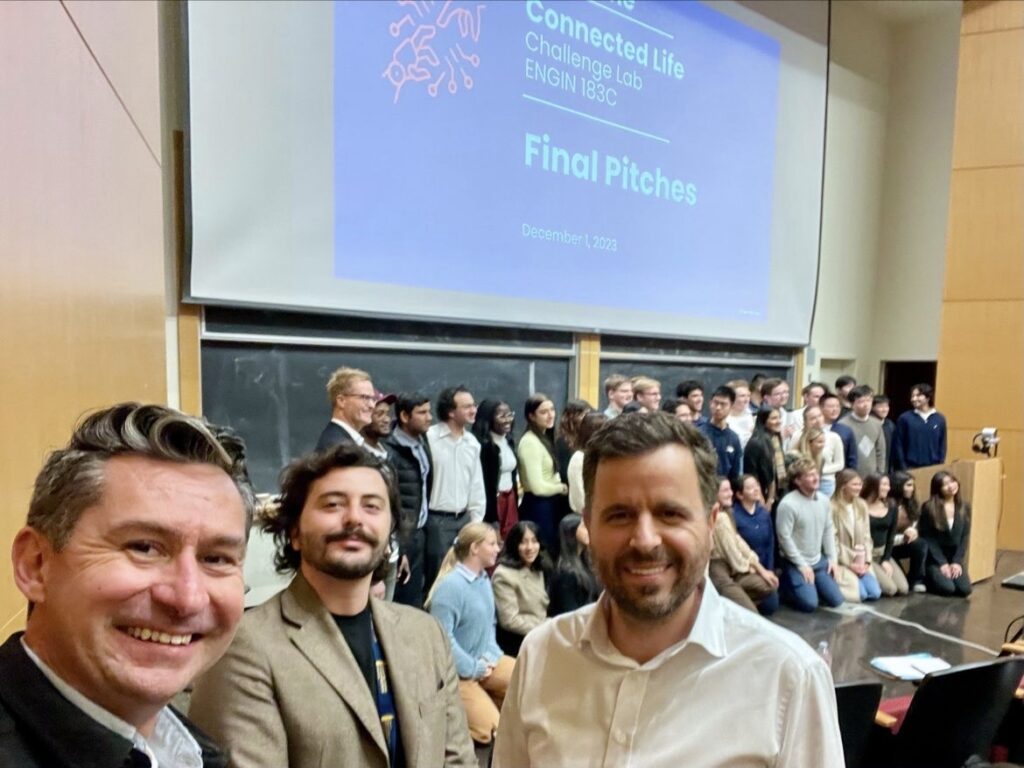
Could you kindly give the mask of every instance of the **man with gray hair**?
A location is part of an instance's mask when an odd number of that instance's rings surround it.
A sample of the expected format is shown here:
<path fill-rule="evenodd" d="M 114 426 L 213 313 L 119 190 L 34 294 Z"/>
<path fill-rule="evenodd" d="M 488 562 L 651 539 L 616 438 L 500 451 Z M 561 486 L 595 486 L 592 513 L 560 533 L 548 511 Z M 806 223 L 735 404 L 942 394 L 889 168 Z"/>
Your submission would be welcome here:
<path fill-rule="evenodd" d="M 537 766 L 635 766 L 671 768 L 682 765 L 814 766 L 840 768 L 844 762 L 832 680 L 827 666 L 804 640 L 720 596 L 705 575 L 710 557 L 718 486 L 715 455 L 697 430 L 663 412 L 624 415 L 603 425 L 588 441 L 584 462 L 585 520 L 589 533 L 591 556 L 606 590 L 598 602 L 542 624 L 525 637 L 502 710 L 494 763 L 501 768 Z"/>
<path fill-rule="evenodd" d="M 244 607 L 243 559 L 255 502 L 245 469 L 242 442 L 205 422 L 162 406 L 127 403 L 94 413 L 79 424 L 67 446 L 50 454 L 36 480 L 25 527 L 17 533 L 12 548 L 14 582 L 29 601 L 26 631 L 13 634 L 0 649 L 0 764 L 22 768 L 96 765 L 204 768 L 227 765 L 226 755 L 167 704 L 223 654 L 233 636 Z"/>

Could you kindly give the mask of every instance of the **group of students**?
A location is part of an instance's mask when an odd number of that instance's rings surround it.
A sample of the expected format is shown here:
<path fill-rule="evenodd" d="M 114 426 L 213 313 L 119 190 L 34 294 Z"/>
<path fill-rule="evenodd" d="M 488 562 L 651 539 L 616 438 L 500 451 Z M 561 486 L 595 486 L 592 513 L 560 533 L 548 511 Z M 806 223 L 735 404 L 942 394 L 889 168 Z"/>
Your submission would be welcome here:
<path fill-rule="evenodd" d="M 459 533 L 427 597 L 426 607 L 449 635 L 461 694 L 473 740 L 486 743 L 498 726 L 499 714 L 523 638 L 548 618 L 580 608 L 595 601 L 601 589 L 589 563 L 587 530 L 579 515 L 569 513 L 559 523 L 561 545 L 556 566 L 540 541 L 540 529 L 534 522 L 518 521 L 509 531 L 502 544 L 495 526 L 487 522 L 468 523 Z"/>
<path fill-rule="evenodd" d="M 871 473 L 862 478 L 855 470 L 843 469 L 837 474 L 835 491 L 829 500 L 817 488 L 817 469 L 809 458 L 799 457 L 789 464 L 793 489 L 780 500 L 774 515 L 764 504 L 759 483 L 753 475 L 743 474 L 736 481 L 720 478 L 714 545 L 709 574 L 719 593 L 744 606 L 768 616 L 779 607 L 780 597 L 797 610 L 811 612 L 821 604 L 830 606 L 926 591 L 939 595 L 965 597 L 972 591 L 965 563 L 970 530 L 970 506 L 961 499 L 958 480 L 949 472 L 939 471 L 932 477 L 929 500 L 918 505 L 914 478 L 902 470 L 889 475 Z"/>
<path fill-rule="evenodd" d="M 623 413 L 664 410 L 697 428 L 717 455 L 720 478 L 710 578 L 722 595 L 765 616 L 775 611 L 781 599 L 801 611 L 927 589 L 941 595 L 968 595 L 971 586 L 964 565 L 970 522 L 955 478 L 944 472 L 934 476 L 931 498 L 919 509 L 912 477 L 902 470 L 888 476 L 889 467 L 945 460 L 945 424 L 932 405 L 932 388 L 919 384 L 912 394 L 922 405 L 904 440 L 886 426 L 888 401 L 850 380 L 837 382 L 837 394 L 817 382 L 803 388 L 804 408 L 788 412 L 789 384 L 782 379 L 734 380 L 713 389 L 705 417 L 703 383 L 691 379 L 678 384 L 675 398 L 663 402 L 660 383 L 652 378 L 613 375 L 604 382 L 609 407 L 601 413 L 582 400 L 569 401 L 559 417 L 552 397 L 536 392 L 523 403 L 524 430 L 517 442 L 512 435 L 516 414 L 508 401 L 487 398 L 477 406 L 467 387 L 451 387 L 440 394 L 436 406 L 439 423 L 430 427 L 430 403 L 424 395 L 382 395 L 361 370 L 341 369 L 334 414 L 319 443 L 328 442 L 333 423 L 352 433 L 341 397 L 356 397 L 370 407 L 359 434 L 367 451 L 377 451 L 395 467 L 402 498 L 403 534 L 395 544 L 402 566 L 390 568 L 395 600 L 426 608 L 441 624 L 450 639 L 472 737 L 485 743 L 493 732 L 523 636 L 550 617 L 594 602 L 601 588 L 588 560 L 586 527 L 582 524 L 584 447 L 602 423 Z M 413 527 L 425 532 L 428 566 L 409 566 L 417 551 L 407 531 Z M 448 550 L 442 561 L 438 540 Z M 898 562 L 909 560 L 906 573 Z"/>

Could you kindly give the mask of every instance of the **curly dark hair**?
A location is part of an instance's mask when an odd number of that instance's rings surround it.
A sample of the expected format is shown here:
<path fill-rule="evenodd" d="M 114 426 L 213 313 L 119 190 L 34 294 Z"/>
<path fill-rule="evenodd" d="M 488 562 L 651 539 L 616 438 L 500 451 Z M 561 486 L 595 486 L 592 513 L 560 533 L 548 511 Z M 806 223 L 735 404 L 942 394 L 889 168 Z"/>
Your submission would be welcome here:
<path fill-rule="evenodd" d="M 379 471 L 386 485 L 391 521 L 391 533 L 395 532 L 398 521 L 400 504 L 396 483 L 389 465 L 385 462 L 361 448 L 349 443 L 341 443 L 322 452 L 314 452 L 293 460 L 282 472 L 280 480 L 281 492 L 277 513 L 263 520 L 262 530 L 274 537 L 276 547 L 275 566 L 278 572 L 285 573 L 297 571 L 301 562 L 301 554 L 291 546 L 291 536 L 300 518 L 313 483 L 335 469 L 362 467 L 372 468 Z"/>

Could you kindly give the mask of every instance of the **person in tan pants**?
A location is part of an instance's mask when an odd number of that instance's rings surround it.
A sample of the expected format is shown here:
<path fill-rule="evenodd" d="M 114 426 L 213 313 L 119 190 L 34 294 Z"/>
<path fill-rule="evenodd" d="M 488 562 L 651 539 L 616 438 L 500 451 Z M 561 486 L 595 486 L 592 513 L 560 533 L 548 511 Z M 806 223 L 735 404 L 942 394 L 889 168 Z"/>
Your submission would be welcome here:
<path fill-rule="evenodd" d="M 494 594 L 486 569 L 494 566 L 500 549 L 495 529 L 487 523 L 470 523 L 461 530 L 443 562 L 436 581 L 427 600 L 427 609 L 441 624 L 449 638 L 459 680 L 458 688 L 465 709 L 471 738 L 479 744 L 491 743 L 498 726 L 499 714 L 514 666 L 514 660 L 503 654 L 496 640 Z"/>
<path fill-rule="evenodd" d="M 778 608 L 778 577 L 760 564 L 758 556 L 737 532 L 732 516 L 733 491 L 728 478 L 720 478 L 717 500 L 718 512 L 714 527 L 712 552 L 709 564 L 709 575 L 714 586 L 722 596 L 752 611 L 769 615 Z"/>

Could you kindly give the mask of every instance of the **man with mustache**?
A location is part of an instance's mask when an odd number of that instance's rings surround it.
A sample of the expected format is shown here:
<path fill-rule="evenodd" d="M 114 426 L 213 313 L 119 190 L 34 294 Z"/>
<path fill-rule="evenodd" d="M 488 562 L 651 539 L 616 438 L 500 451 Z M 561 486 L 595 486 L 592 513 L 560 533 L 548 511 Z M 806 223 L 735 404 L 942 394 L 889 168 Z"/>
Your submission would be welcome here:
<path fill-rule="evenodd" d="M 392 474 L 382 461 L 350 443 L 294 460 L 284 471 L 279 512 L 264 522 L 264 530 L 274 535 L 277 546 L 276 563 L 279 571 L 297 573 L 288 589 L 246 614 L 225 657 L 197 682 L 189 714 L 229 749 L 232 768 L 311 768 L 322 765 L 427 768 L 476 765 L 448 641 L 439 624 L 425 612 L 369 597 L 372 577 L 385 558 L 389 536 L 394 529 L 399 502 Z"/>
<path fill-rule="evenodd" d="M 601 427 L 588 442 L 584 464 L 585 520 L 590 536 L 590 553 L 606 590 L 598 602 L 540 625 L 525 638 L 503 707 L 494 763 L 501 768 L 536 766 L 643 766 L 647 768 L 675 768 L 682 765 L 807 766 L 841 768 L 844 762 L 832 680 L 827 666 L 803 639 L 720 597 L 706 575 L 716 514 L 729 514 L 716 508 L 716 457 L 697 430 L 665 413 L 623 415 Z"/>

